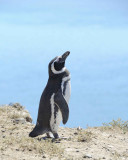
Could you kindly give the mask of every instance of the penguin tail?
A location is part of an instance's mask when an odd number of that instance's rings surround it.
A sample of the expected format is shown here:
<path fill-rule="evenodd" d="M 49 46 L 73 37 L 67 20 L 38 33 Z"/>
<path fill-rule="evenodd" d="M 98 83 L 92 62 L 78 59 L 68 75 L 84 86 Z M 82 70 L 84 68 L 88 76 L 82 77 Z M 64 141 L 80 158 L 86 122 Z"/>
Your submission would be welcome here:
<path fill-rule="evenodd" d="M 36 125 L 34 129 L 29 133 L 29 137 L 36 137 L 47 132 L 46 129 L 43 128 L 37 125 Z"/>
<path fill-rule="evenodd" d="M 39 135 L 38 133 L 33 130 L 33 132 L 32 130 L 29 134 L 29 137 L 35 137 Z"/>

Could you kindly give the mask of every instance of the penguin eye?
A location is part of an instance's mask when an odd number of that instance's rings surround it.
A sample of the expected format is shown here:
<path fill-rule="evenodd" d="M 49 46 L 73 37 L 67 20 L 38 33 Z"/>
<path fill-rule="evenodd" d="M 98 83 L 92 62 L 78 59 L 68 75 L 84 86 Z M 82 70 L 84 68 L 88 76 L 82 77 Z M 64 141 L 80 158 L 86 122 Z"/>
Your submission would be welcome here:
<path fill-rule="evenodd" d="M 64 67 L 64 63 L 56 62 L 54 64 L 55 70 L 59 71 Z"/>

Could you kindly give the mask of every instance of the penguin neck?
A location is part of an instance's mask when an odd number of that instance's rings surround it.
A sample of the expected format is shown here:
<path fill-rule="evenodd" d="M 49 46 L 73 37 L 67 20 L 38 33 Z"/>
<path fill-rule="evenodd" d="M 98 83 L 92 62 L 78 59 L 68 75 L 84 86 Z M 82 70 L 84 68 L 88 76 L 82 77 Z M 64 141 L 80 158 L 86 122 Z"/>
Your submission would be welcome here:
<path fill-rule="evenodd" d="M 62 78 L 70 75 L 70 72 L 66 69 L 65 71 L 59 74 L 54 74 L 53 72 L 49 72 L 49 79 L 62 79 Z"/>
<path fill-rule="evenodd" d="M 66 73 L 67 72 L 62 72 L 64 73 L 56 74 L 49 75 L 49 79 L 62 79 Z"/>

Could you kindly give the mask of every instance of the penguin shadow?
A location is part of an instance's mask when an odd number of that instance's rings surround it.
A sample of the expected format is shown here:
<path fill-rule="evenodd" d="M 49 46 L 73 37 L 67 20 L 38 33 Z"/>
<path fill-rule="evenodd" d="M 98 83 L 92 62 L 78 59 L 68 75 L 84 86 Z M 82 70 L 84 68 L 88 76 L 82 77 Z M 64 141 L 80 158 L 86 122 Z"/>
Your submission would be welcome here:
<path fill-rule="evenodd" d="M 53 137 L 54 138 L 45 136 L 43 137 L 41 137 L 35 138 L 39 141 L 45 141 L 53 143 L 61 143 L 61 139 L 60 138 L 56 139 Z"/>
<path fill-rule="evenodd" d="M 44 137 L 37 137 L 36 139 L 39 141 L 45 141 L 53 143 L 61 143 L 61 141 L 66 140 L 70 140 L 66 137 L 60 137 L 56 139 L 57 138 L 46 136 L 42 136 Z"/>

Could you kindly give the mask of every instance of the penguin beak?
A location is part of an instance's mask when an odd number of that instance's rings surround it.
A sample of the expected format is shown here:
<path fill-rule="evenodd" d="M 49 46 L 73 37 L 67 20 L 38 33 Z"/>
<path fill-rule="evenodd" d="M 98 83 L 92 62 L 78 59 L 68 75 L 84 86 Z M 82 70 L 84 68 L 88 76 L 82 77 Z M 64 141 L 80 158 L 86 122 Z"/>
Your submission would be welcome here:
<path fill-rule="evenodd" d="M 61 62 L 65 62 L 66 58 L 69 56 L 70 52 L 68 51 L 66 52 L 65 52 L 62 56 L 60 60 Z"/>

